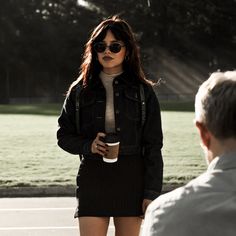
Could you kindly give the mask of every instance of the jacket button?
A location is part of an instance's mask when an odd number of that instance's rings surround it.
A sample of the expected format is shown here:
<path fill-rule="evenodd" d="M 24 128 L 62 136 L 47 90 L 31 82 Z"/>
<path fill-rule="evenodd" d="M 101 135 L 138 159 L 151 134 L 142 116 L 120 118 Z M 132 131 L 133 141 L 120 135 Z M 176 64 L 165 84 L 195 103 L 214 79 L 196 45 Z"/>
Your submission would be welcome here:
<path fill-rule="evenodd" d="M 117 80 L 113 83 L 118 84 L 118 81 Z"/>
<path fill-rule="evenodd" d="M 119 96 L 119 92 L 116 92 L 115 95 L 117 98 Z"/>
<path fill-rule="evenodd" d="M 118 131 L 120 131 L 120 128 L 118 127 L 115 129 Z"/>
<path fill-rule="evenodd" d="M 118 110 L 116 110 L 115 113 L 118 114 L 121 112 Z"/>

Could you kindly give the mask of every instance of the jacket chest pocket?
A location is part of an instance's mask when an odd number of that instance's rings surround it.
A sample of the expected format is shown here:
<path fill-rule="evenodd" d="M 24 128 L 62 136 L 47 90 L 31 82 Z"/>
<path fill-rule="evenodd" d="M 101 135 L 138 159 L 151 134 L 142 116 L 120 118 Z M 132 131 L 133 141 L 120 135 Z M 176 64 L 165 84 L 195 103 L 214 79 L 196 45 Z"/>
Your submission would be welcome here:
<path fill-rule="evenodd" d="M 94 123 L 95 117 L 94 113 L 96 106 L 96 102 L 95 95 L 92 93 L 84 93 L 80 100 L 80 112 L 81 126 L 83 127 L 92 125 Z"/>
<path fill-rule="evenodd" d="M 139 96 L 138 91 L 134 89 L 129 89 L 131 90 L 125 90 L 124 93 L 124 106 L 125 116 L 131 120 L 136 121 L 140 120 L 141 110 L 141 104 Z"/>

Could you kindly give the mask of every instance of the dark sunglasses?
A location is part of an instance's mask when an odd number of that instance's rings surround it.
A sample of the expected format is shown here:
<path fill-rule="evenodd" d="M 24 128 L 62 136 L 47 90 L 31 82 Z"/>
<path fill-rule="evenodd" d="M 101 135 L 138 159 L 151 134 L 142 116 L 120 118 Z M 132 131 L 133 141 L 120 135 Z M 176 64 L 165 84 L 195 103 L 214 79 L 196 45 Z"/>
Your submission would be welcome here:
<path fill-rule="evenodd" d="M 124 45 L 118 42 L 114 42 L 109 45 L 108 45 L 104 42 L 97 42 L 99 43 L 95 43 L 93 47 L 94 47 L 94 49 L 97 53 L 101 53 L 105 51 L 107 47 L 109 48 L 110 52 L 114 53 L 118 53 L 122 50 L 120 49 L 126 45 Z"/>

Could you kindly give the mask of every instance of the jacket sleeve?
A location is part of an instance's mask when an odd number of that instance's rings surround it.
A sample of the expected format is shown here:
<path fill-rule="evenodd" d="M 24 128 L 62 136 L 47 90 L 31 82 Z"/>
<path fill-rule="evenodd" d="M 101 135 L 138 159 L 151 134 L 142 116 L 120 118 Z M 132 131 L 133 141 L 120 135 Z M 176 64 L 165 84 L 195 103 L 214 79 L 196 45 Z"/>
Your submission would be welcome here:
<path fill-rule="evenodd" d="M 161 149 L 163 145 L 163 138 L 161 120 L 160 108 L 159 103 L 153 88 L 148 86 L 148 94 L 146 97 L 146 120 L 143 129 L 143 146 L 144 152 L 145 174 L 145 179 L 144 198 L 152 200 L 159 196 L 161 192 L 162 188 L 163 176 L 163 161 L 162 156 Z"/>
<path fill-rule="evenodd" d="M 83 135 L 77 133 L 76 124 L 76 110 L 75 99 L 76 93 L 75 95 L 75 90 L 72 89 L 70 93 L 67 96 L 64 102 L 62 110 L 58 120 L 59 130 L 58 128 L 57 135 L 58 145 L 64 150 L 72 154 L 91 154 L 91 145 L 93 140 L 83 137 Z"/>

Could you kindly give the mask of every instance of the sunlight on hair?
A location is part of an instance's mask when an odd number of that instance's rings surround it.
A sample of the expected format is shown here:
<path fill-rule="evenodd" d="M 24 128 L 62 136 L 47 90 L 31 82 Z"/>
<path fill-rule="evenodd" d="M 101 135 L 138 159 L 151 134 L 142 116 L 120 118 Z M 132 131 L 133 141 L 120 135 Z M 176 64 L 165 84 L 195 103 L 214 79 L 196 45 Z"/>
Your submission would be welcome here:
<path fill-rule="evenodd" d="M 89 7 L 89 3 L 87 1 L 81 0 L 77 0 L 78 5 L 82 6 L 83 7 Z"/>
<path fill-rule="evenodd" d="M 101 13 L 103 10 L 95 5 L 95 4 L 92 3 L 84 0 L 77 0 L 77 4 L 82 7 L 88 10 L 98 12 L 96 13 Z"/>

